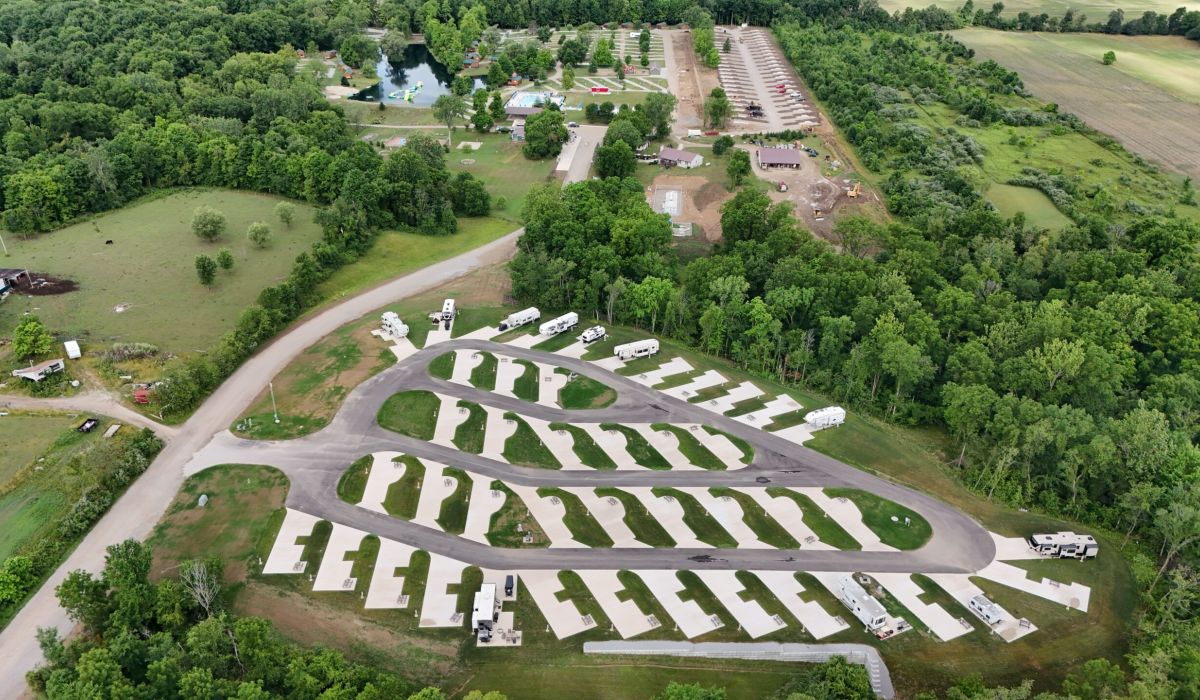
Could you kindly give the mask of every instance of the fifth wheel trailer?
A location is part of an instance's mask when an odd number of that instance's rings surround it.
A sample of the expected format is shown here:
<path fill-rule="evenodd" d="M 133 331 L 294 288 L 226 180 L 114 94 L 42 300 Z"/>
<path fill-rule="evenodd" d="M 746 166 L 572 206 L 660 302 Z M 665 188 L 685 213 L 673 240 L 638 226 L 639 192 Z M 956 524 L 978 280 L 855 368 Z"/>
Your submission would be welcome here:
<path fill-rule="evenodd" d="M 511 314 L 504 319 L 499 325 L 499 330 L 504 331 L 519 327 L 539 320 L 540 316 L 540 311 L 535 307 L 530 307 L 525 309 Z"/>
<path fill-rule="evenodd" d="M 637 358 L 649 356 L 655 354 L 659 351 L 659 341 L 655 339 L 646 339 L 625 344 L 614 347 L 614 356 L 622 360 L 629 360 Z"/>
<path fill-rule="evenodd" d="M 578 324 L 578 314 L 574 312 L 570 312 L 540 325 L 539 330 L 539 335 L 554 335 L 573 328 Z"/>
<path fill-rule="evenodd" d="M 845 409 L 837 406 L 830 406 L 809 412 L 804 418 L 805 422 L 815 427 L 820 428 L 836 426 L 844 423 L 846 415 Z"/>

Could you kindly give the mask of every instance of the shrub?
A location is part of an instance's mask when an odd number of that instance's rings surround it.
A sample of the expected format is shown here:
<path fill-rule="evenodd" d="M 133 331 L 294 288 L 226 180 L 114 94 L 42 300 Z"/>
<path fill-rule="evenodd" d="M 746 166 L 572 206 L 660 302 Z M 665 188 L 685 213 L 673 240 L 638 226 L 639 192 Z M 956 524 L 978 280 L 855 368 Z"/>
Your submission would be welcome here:
<path fill-rule="evenodd" d="M 205 206 L 195 208 L 191 224 L 191 229 L 195 235 L 206 241 L 214 241 L 223 235 L 227 226 L 227 220 L 223 213 L 211 207 Z"/>

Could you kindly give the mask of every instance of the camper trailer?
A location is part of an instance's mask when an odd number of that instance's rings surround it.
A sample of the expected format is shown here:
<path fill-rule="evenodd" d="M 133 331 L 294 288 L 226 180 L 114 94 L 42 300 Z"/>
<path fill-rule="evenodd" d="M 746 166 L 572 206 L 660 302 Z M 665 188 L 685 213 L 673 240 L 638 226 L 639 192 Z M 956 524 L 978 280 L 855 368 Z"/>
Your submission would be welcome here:
<path fill-rule="evenodd" d="M 455 301 L 452 299 L 446 299 L 443 304 L 441 315 L 441 320 L 446 321 L 452 321 L 456 314 L 456 310 Z"/>
<path fill-rule="evenodd" d="M 881 603 L 868 592 L 848 574 L 841 576 L 838 580 L 837 596 L 840 600 L 869 630 L 874 631 L 884 626 L 887 621 L 887 614 Z"/>
<path fill-rule="evenodd" d="M 655 339 L 647 339 L 616 346 L 614 349 L 614 356 L 622 360 L 630 360 L 638 358 L 645 357 L 655 354 L 659 351 L 659 341 Z"/>
<path fill-rule="evenodd" d="M 406 337 L 409 332 L 409 327 L 400 318 L 395 312 L 387 311 L 382 314 L 382 330 L 392 338 L 398 340 Z"/>
<path fill-rule="evenodd" d="M 1027 540 L 1031 549 L 1044 556 L 1063 558 L 1073 557 L 1082 559 L 1093 558 L 1098 555 L 1099 544 L 1091 535 L 1083 535 L 1072 532 L 1059 532 L 1057 533 L 1031 535 Z"/>
<path fill-rule="evenodd" d="M 491 640 L 492 632 L 495 623 L 498 617 L 498 608 L 496 602 L 496 585 L 492 583 L 484 583 L 474 597 L 472 620 L 472 627 L 481 642 L 487 642 Z"/>
<path fill-rule="evenodd" d="M 554 335 L 574 328 L 578 323 L 578 314 L 574 312 L 570 312 L 544 323 L 539 328 L 539 335 Z"/>
<path fill-rule="evenodd" d="M 846 413 L 843 408 L 836 406 L 831 406 L 812 411 L 806 414 L 804 418 L 805 422 L 817 428 L 822 428 L 840 425 L 845 421 Z"/>
<path fill-rule="evenodd" d="M 606 336 L 606 331 L 604 327 L 598 325 L 585 329 L 581 335 L 580 338 L 583 343 L 588 344 L 599 340 L 603 340 Z"/>
<path fill-rule="evenodd" d="M 499 325 L 499 331 L 505 331 L 510 330 L 537 321 L 540 317 L 540 311 L 535 307 L 530 307 L 521 311 L 515 312 L 506 317 Z"/>
<path fill-rule="evenodd" d="M 976 595 L 968 600 L 968 608 L 982 620 L 989 625 L 995 625 L 999 623 L 1003 620 L 1003 610 L 984 595 Z"/>

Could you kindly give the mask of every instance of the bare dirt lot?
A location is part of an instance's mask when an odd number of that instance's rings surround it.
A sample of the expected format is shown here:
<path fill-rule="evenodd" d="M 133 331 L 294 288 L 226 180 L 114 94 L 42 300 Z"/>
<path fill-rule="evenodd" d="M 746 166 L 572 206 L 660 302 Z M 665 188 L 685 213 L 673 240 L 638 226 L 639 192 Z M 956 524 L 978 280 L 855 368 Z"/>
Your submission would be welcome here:
<path fill-rule="evenodd" d="M 688 129 L 698 129 L 703 127 L 703 100 L 719 83 L 715 72 L 700 65 L 696 59 L 692 44 L 692 34 L 686 31 L 664 32 L 666 41 L 670 41 L 668 72 L 671 84 L 671 88 L 678 100 L 674 130 L 677 137 L 685 136 Z"/>
<path fill-rule="evenodd" d="M 672 217 L 679 221 L 695 224 L 699 227 L 705 240 L 713 242 L 721 239 L 720 207 L 734 195 L 721 185 L 701 176 L 672 174 L 665 173 L 655 177 L 651 186 L 651 200 L 656 211 L 660 211 L 660 201 L 666 192 L 674 190 L 680 193 L 679 201 L 680 211 Z"/>

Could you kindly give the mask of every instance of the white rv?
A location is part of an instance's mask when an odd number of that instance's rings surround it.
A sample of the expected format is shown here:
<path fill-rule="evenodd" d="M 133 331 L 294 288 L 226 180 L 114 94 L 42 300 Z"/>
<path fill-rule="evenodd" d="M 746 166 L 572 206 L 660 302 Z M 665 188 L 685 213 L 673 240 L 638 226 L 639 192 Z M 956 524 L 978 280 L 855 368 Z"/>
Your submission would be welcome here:
<path fill-rule="evenodd" d="M 887 612 L 879 601 L 868 593 L 862 586 L 855 581 L 850 574 L 841 576 L 838 580 L 838 597 L 849 610 L 870 630 L 874 631 L 884 626 L 887 621 Z"/>
<path fill-rule="evenodd" d="M 382 330 L 394 339 L 398 339 L 405 338 L 409 332 L 409 327 L 400 318 L 395 312 L 387 311 L 382 314 Z"/>
<path fill-rule="evenodd" d="M 846 413 L 843 408 L 836 406 L 830 406 L 809 412 L 804 418 L 805 422 L 817 428 L 822 428 L 840 425 L 845 421 Z"/>
<path fill-rule="evenodd" d="M 604 327 L 597 325 L 584 330 L 579 339 L 584 343 L 587 344 L 606 338 L 606 331 Z"/>
<path fill-rule="evenodd" d="M 441 315 L 441 319 L 444 321 L 451 321 L 456 314 L 456 310 L 455 301 L 452 299 L 446 299 L 443 304 Z"/>
<path fill-rule="evenodd" d="M 540 311 L 535 307 L 531 307 L 521 311 L 515 312 L 506 317 L 499 325 L 499 330 L 504 331 L 516 328 L 537 321 L 540 317 Z"/>
<path fill-rule="evenodd" d="M 490 641 L 492 632 L 497 616 L 496 593 L 496 583 L 484 583 L 474 597 L 472 617 L 472 629 L 477 633 L 479 641 L 485 642 Z"/>
<path fill-rule="evenodd" d="M 622 360 L 630 360 L 655 354 L 659 351 L 659 341 L 656 339 L 647 339 L 616 346 L 614 349 L 614 356 Z"/>
<path fill-rule="evenodd" d="M 1083 535 L 1072 532 L 1059 532 L 1046 534 L 1035 534 L 1030 536 L 1027 541 L 1031 549 L 1044 556 L 1063 558 L 1072 557 L 1083 559 L 1088 558 L 1093 558 L 1098 555 L 1099 545 L 1095 538 L 1089 535 Z"/>
<path fill-rule="evenodd" d="M 968 606 L 970 610 L 989 625 L 995 625 L 999 623 L 1003 620 L 1003 611 L 999 606 L 983 595 L 977 595 L 968 600 Z"/>
<path fill-rule="evenodd" d="M 578 322 L 578 314 L 574 312 L 570 312 L 544 323 L 539 328 L 539 335 L 554 335 L 571 329 L 577 326 Z"/>

